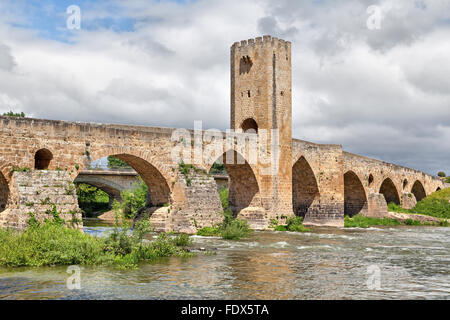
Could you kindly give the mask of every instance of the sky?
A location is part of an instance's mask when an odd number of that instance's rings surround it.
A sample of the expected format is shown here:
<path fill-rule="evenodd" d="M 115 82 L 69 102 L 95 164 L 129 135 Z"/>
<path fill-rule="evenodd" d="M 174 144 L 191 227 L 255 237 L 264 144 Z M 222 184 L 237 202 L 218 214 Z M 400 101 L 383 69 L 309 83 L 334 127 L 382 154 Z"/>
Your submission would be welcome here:
<path fill-rule="evenodd" d="M 0 0 L 0 113 L 9 111 L 24 112 L 31 117 L 76 121 L 135 124 L 155 126 L 192 128 L 195 120 L 202 120 L 204 129 L 216 128 L 224 130 L 229 127 L 230 105 L 230 47 L 234 42 L 268 34 L 292 42 L 293 86 L 293 137 L 311 142 L 341 144 L 344 150 L 421 170 L 431 174 L 444 171 L 450 176 L 450 0 L 384 0 L 317 0 L 305 1 L 283 0 L 274 1 L 264 0 L 109 1 L 97 0 Z M 71 16 L 66 11 L 73 4 L 81 9 L 80 29 L 68 29 L 66 21 Z M 369 6 L 377 7 L 377 24 L 373 24 L 374 12 Z"/>

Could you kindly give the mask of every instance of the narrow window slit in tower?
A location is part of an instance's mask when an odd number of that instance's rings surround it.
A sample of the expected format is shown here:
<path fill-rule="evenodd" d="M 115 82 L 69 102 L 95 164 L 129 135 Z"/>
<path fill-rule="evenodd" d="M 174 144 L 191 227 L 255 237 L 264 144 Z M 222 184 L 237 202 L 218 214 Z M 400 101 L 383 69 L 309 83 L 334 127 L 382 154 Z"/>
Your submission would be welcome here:
<path fill-rule="evenodd" d="M 251 93 L 249 89 L 247 92 L 249 98 L 250 96 L 251 98 Z"/>

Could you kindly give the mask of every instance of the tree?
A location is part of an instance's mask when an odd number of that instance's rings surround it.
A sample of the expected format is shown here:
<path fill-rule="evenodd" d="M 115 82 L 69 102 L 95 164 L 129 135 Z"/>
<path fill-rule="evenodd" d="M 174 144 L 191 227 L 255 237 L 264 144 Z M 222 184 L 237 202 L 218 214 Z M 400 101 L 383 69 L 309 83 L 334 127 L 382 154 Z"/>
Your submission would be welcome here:
<path fill-rule="evenodd" d="M 3 116 L 18 117 L 25 117 L 25 116 L 24 112 L 16 113 L 12 112 L 14 111 L 10 111 L 6 113 L 3 113 Z"/>
<path fill-rule="evenodd" d="M 445 178 L 446 177 L 446 173 L 441 171 L 439 173 L 438 171 L 438 176 L 441 177 Z"/>
<path fill-rule="evenodd" d="M 130 166 L 125 162 L 119 159 L 112 156 L 108 156 L 107 158 L 108 162 L 108 168 L 130 168 Z"/>

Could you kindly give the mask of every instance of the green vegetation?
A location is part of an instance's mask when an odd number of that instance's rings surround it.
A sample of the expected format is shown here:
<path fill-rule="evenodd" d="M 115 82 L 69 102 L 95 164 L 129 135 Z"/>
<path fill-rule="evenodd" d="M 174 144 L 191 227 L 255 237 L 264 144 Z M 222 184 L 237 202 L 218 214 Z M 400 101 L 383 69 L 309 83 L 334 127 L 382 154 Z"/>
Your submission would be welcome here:
<path fill-rule="evenodd" d="M 281 231 L 302 232 L 310 232 L 311 230 L 303 226 L 303 219 L 302 217 L 294 216 L 296 217 L 291 217 L 286 220 L 286 225 L 278 225 L 278 221 L 274 219 L 274 220 L 271 221 L 271 225 L 274 229 L 276 231 Z"/>
<path fill-rule="evenodd" d="M 197 235 L 202 236 L 217 236 L 217 237 L 221 236 L 221 230 L 220 226 L 215 226 L 213 227 L 204 227 L 200 229 L 197 231 Z"/>
<path fill-rule="evenodd" d="M 140 178 L 140 183 L 135 185 L 135 188 L 131 190 L 125 190 L 121 192 L 121 196 L 122 200 L 121 205 L 122 211 L 125 217 L 130 219 L 134 217 L 138 212 L 141 208 L 145 207 L 147 198 L 148 188 L 147 184 Z"/>
<path fill-rule="evenodd" d="M 196 235 L 205 236 L 216 236 L 224 238 L 222 239 L 234 240 L 238 240 L 242 238 L 248 237 L 252 232 L 247 222 L 247 221 L 242 220 L 234 218 L 229 210 L 223 212 L 224 218 L 222 224 L 216 226 L 210 227 L 204 227 L 198 230 Z"/>
<path fill-rule="evenodd" d="M 243 220 L 237 219 L 234 218 L 230 210 L 226 210 L 222 213 L 224 214 L 224 219 L 221 226 L 220 225 L 221 234 L 220 234 L 222 238 L 230 240 L 238 240 L 242 238 L 248 237 L 252 232 L 247 222 Z"/>
<path fill-rule="evenodd" d="M 222 207 L 225 211 L 229 209 L 229 191 L 227 187 L 222 187 L 219 191 L 219 196 L 221 201 Z"/>
<path fill-rule="evenodd" d="M 450 183 L 450 177 L 448 177 L 445 179 L 445 183 Z"/>
<path fill-rule="evenodd" d="M 418 214 L 427 215 L 443 219 L 450 219 L 450 189 L 449 188 L 440 190 L 430 195 L 418 202 L 414 208 L 410 209 L 404 209 L 397 205 L 393 203 L 389 203 L 388 210 L 392 212 L 411 213 Z"/>
<path fill-rule="evenodd" d="M 176 246 L 181 247 L 188 247 L 192 245 L 193 241 L 193 239 L 187 234 L 180 234 L 173 238 L 173 242 Z"/>
<path fill-rule="evenodd" d="M 366 217 L 358 214 L 352 217 L 346 216 L 345 215 L 344 222 L 344 227 L 348 228 L 357 227 L 363 228 L 367 228 L 371 226 L 396 226 L 401 225 L 401 222 L 396 219 L 384 218 L 376 218 Z"/>
<path fill-rule="evenodd" d="M 28 167 L 22 167 L 14 166 L 11 168 L 11 172 L 29 172 L 32 170 Z"/>
<path fill-rule="evenodd" d="M 234 218 L 232 213 L 229 208 L 228 195 L 228 188 L 223 188 L 219 189 L 219 194 L 223 209 L 224 209 L 223 214 L 224 218 L 222 223 L 219 225 L 211 227 L 203 227 L 197 231 L 197 235 L 204 236 L 219 236 L 225 239 L 234 240 L 238 240 L 247 237 L 253 232 L 246 221 Z"/>
<path fill-rule="evenodd" d="M 12 112 L 14 111 L 10 111 L 2 114 L 4 115 L 2 116 L 18 117 L 25 117 L 25 116 L 24 112 L 16 113 Z"/>
<path fill-rule="evenodd" d="M 127 163 L 119 159 L 112 156 L 108 156 L 107 159 L 108 163 L 107 164 L 108 168 L 113 168 L 111 169 L 118 168 L 131 168 Z"/>
<path fill-rule="evenodd" d="M 224 164 L 220 164 L 216 162 L 215 162 L 211 168 L 210 171 L 211 174 L 226 174 L 227 172 L 224 166 Z"/>
<path fill-rule="evenodd" d="M 179 163 L 179 170 L 181 174 L 185 177 L 187 187 L 188 186 L 190 186 L 192 181 L 191 178 L 191 172 L 193 169 L 195 173 L 201 173 L 207 175 L 209 174 L 203 169 L 199 168 L 198 168 L 191 164 L 185 164 L 184 162 L 180 162 L 182 163 Z"/>
<path fill-rule="evenodd" d="M 95 213 L 108 211 L 109 207 L 109 195 L 97 188 L 93 186 L 84 183 L 80 183 L 76 185 L 76 189 L 79 205 L 84 212 L 87 217 L 92 217 Z"/>
<path fill-rule="evenodd" d="M 10 267 L 29 266 L 35 266 L 72 265 L 76 264 L 85 265 L 112 265 L 124 268 L 134 268 L 142 261 L 154 260 L 161 257 L 180 256 L 189 256 L 193 255 L 180 247 L 191 245 L 192 241 L 187 235 L 180 235 L 171 239 L 167 234 L 161 233 L 154 242 L 143 242 L 144 235 L 151 231 L 149 219 L 138 220 L 130 235 L 128 224 L 119 225 L 119 216 L 116 212 L 116 222 L 113 232 L 105 238 L 94 237 L 75 229 L 66 228 L 61 220 L 48 220 L 43 223 L 36 222 L 32 214 L 30 214 L 30 225 L 28 229 L 22 232 L 0 228 L 0 266 Z"/>
<path fill-rule="evenodd" d="M 440 177 L 444 177 L 445 178 L 446 177 L 446 173 L 441 171 L 439 172 L 438 173 L 439 178 Z"/>

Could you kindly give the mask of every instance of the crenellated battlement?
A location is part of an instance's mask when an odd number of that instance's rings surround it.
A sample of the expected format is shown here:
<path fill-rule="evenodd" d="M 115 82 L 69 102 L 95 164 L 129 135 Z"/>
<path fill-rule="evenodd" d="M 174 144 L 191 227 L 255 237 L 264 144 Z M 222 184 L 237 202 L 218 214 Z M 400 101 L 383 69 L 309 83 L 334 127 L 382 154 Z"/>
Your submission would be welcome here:
<path fill-rule="evenodd" d="M 263 37 L 257 37 L 253 39 L 243 40 L 239 42 L 235 42 L 230 49 L 239 51 L 242 50 L 246 50 L 249 48 L 253 48 L 266 46 L 270 46 L 274 48 L 289 50 L 291 49 L 291 42 L 268 35 L 264 35 Z"/>

